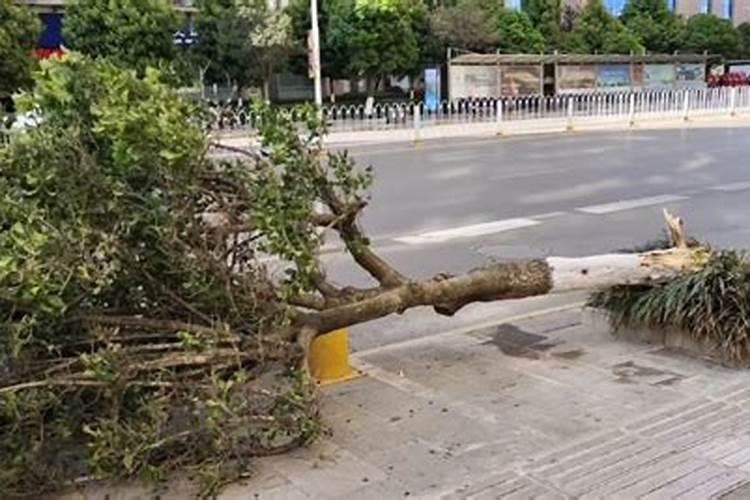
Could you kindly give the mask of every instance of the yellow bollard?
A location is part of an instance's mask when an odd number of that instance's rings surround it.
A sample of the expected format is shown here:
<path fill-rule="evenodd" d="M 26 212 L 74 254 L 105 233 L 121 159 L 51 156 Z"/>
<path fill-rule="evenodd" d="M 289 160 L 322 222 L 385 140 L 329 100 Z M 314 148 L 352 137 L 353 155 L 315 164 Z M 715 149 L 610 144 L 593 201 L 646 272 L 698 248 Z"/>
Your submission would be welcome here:
<path fill-rule="evenodd" d="M 309 365 L 311 375 L 322 385 L 345 381 L 356 377 L 360 374 L 350 368 L 348 358 L 349 351 L 348 344 L 348 329 L 340 329 L 317 337 L 310 346 Z"/>

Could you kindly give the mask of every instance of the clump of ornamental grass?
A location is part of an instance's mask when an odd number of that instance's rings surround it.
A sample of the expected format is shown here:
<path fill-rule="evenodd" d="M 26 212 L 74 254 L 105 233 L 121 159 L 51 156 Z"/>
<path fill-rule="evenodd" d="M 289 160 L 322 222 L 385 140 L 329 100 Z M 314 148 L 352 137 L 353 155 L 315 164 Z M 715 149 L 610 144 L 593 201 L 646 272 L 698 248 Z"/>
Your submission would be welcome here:
<path fill-rule="evenodd" d="M 618 286 L 595 293 L 589 300 L 589 305 L 606 311 L 613 330 L 646 328 L 660 330 L 675 329 L 689 335 L 696 340 L 718 346 L 725 362 L 746 367 L 750 362 L 750 258 L 746 252 L 737 250 L 713 251 L 707 265 L 700 270 L 680 275 L 667 282 L 650 286 Z M 665 248 L 669 246 L 668 240 L 657 240 L 639 249 L 639 251 Z"/>

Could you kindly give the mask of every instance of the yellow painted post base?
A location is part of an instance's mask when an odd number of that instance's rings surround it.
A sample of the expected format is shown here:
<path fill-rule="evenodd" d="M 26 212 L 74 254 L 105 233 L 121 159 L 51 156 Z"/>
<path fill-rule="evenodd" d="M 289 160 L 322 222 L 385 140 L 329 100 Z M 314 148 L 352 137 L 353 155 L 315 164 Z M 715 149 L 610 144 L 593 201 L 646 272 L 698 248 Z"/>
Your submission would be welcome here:
<path fill-rule="evenodd" d="M 348 358 L 349 351 L 348 342 L 348 329 L 341 329 L 317 337 L 311 344 L 308 362 L 311 376 L 321 385 L 331 384 L 348 380 L 358 377 L 359 373 L 351 369 Z"/>

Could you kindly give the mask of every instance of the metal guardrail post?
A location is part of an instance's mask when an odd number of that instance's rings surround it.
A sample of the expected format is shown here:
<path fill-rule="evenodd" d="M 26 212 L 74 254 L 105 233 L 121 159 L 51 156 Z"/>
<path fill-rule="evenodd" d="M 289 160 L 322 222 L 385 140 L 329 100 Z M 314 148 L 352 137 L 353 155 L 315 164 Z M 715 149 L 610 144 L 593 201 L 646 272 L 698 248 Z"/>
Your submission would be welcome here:
<path fill-rule="evenodd" d="M 683 108 L 682 113 L 684 122 L 685 121 L 689 121 L 690 99 L 690 95 L 689 91 L 686 90 L 684 94 L 683 103 Z"/>
<path fill-rule="evenodd" d="M 566 124 L 566 131 L 573 131 L 573 125 L 574 97 L 570 96 L 567 101 Z"/>
<path fill-rule="evenodd" d="M 730 116 L 732 117 L 736 116 L 736 107 L 737 87 L 731 87 L 730 92 L 729 101 L 730 99 Z"/>
<path fill-rule="evenodd" d="M 414 142 L 416 146 L 422 143 L 421 130 L 421 112 L 419 104 L 413 104 L 414 135 Z"/>
<path fill-rule="evenodd" d="M 628 121 L 629 126 L 633 127 L 635 124 L 635 94 L 631 93 L 629 97 Z"/>
<path fill-rule="evenodd" d="M 504 130 L 503 123 L 503 101 L 499 99 L 496 102 L 496 135 L 500 136 L 503 135 Z"/>

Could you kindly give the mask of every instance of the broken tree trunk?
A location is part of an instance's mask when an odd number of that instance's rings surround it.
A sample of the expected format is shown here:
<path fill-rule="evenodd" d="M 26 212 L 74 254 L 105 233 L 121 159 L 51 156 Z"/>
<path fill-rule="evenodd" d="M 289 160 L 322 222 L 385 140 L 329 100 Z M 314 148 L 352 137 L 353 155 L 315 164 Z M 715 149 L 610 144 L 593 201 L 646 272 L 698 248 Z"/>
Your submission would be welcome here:
<path fill-rule="evenodd" d="M 580 290 L 599 289 L 619 285 L 653 284 L 667 280 L 681 273 L 698 270 L 707 263 L 708 253 L 703 247 L 688 247 L 681 220 L 664 211 L 673 245 L 671 249 L 631 254 L 609 254 L 578 258 L 551 257 L 544 259 L 492 264 L 458 276 L 440 275 L 427 281 L 408 281 L 350 302 L 324 309 L 306 319 L 313 319 L 315 330 L 322 333 L 396 313 L 420 306 L 433 306 L 438 313 L 451 316 L 464 306 L 474 302 L 485 302 Z"/>

